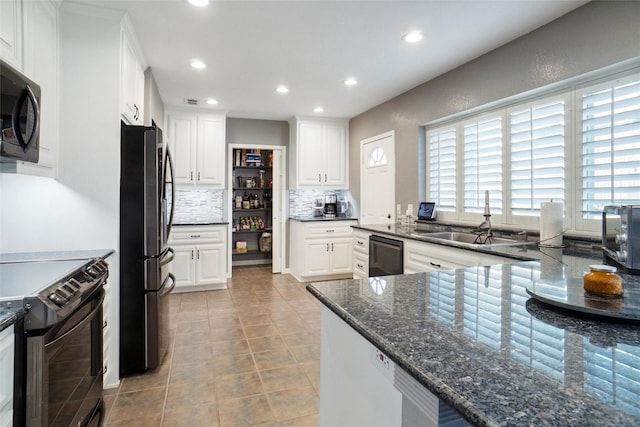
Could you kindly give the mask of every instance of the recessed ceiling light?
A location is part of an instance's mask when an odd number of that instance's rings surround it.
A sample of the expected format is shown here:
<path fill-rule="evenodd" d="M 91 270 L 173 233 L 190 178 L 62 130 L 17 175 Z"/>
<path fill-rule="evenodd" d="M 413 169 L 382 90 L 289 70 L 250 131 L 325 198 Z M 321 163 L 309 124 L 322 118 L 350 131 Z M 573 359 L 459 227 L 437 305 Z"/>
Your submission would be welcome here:
<path fill-rule="evenodd" d="M 189 3 L 195 6 L 201 7 L 206 6 L 209 4 L 209 0 L 187 0 Z"/>
<path fill-rule="evenodd" d="M 422 32 L 418 31 L 411 31 L 413 32 L 408 33 L 403 36 L 402 35 L 402 40 L 408 43 L 415 43 L 420 41 L 424 38 Z"/>
<path fill-rule="evenodd" d="M 196 69 L 202 69 L 206 68 L 206 64 L 200 60 L 196 59 L 195 59 L 191 61 L 191 67 L 195 68 Z"/>
<path fill-rule="evenodd" d="M 349 78 L 344 81 L 345 86 L 346 85 L 349 86 L 353 86 L 357 84 L 358 83 L 356 79 L 354 78 Z"/>
<path fill-rule="evenodd" d="M 276 92 L 283 94 L 288 92 L 289 90 L 286 86 L 282 85 L 280 85 L 276 87 Z"/>
<path fill-rule="evenodd" d="M 218 101 L 217 100 L 212 98 L 208 98 L 206 102 L 208 103 L 206 104 L 213 105 L 217 105 L 218 103 Z"/>
<path fill-rule="evenodd" d="M 313 111 L 317 113 L 321 113 L 325 111 L 324 110 L 323 107 L 319 106 L 316 106 Z"/>

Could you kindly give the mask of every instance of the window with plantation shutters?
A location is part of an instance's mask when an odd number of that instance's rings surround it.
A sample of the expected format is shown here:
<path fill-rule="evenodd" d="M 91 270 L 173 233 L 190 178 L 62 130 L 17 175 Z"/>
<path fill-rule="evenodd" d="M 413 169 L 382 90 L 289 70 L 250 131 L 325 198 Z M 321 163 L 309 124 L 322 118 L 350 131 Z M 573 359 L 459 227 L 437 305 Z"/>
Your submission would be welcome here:
<path fill-rule="evenodd" d="M 577 101 L 580 107 L 581 177 L 581 210 L 583 219 L 600 219 L 603 206 L 611 203 L 628 204 L 640 204 L 640 75 L 636 74 L 622 79 L 618 79 L 602 84 L 578 90 Z"/>
<path fill-rule="evenodd" d="M 566 104 L 564 97 L 537 101 L 533 103 L 512 108 L 508 111 L 511 160 L 511 214 L 517 216 L 539 216 L 541 202 L 550 201 L 565 202 L 565 164 Z"/>
<path fill-rule="evenodd" d="M 503 160 L 502 156 L 503 144 L 503 124 L 502 114 L 479 119 L 463 124 L 464 170 L 464 211 L 482 214 L 485 203 L 485 191 L 489 191 L 491 211 L 494 214 L 501 214 L 503 202 Z"/>
<path fill-rule="evenodd" d="M 444 211 L 455 212 L 456 208 L 456 132 L 454 128 L 443 128 L 443 129 L 431 131 L 427 133 L 428 154 L 429 200 L 437 203 L 439 211 Z"/>

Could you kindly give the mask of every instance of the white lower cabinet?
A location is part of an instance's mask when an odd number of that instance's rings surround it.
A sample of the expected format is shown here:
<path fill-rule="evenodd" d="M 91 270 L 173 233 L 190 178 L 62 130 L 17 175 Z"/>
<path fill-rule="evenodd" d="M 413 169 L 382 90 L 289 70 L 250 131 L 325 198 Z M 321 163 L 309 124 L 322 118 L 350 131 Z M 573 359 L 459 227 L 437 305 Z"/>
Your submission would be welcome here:
<path fill-rule="evenodd" d="M 369 237 L 372 233 L 358 229 L 354 229 L 353 234 L 353 275 L 354 279 L 359 278 L 367 278 L 369 274 Z"/>
<path fill-rule="evenodd" d="M 213 226 L 190 227 L 176 226 L 172 232 L 169 243 L 175 252 L 171 270 L 176 279 L 174 292 L 183 292 L 218 289 L 226 289 L 227 267 L 226 257 L 228 252 L 226 245 L 227 225 L 215 225 Z"/>
<path fill-rule="evenodd" d="M 304 222 L 291 220 L 291 263 L 291 274 L 299 281 L 310 279 L 318 280 L 328 278 L 351 277 L 353 270 L 353 254 L 352 225 L 356 225 L 357 221 L 346 220 L 330 221 L 318 221 Z"/>
<path fill-rule="evenodd" d="M 412 240 L 404 240 L 404 274 L 408 274 L 441 270 L 446 270 L 469 267 L 511 263 L 509 259 L 477 252 L 471 250 L 461 249 L 451 247 Z"/>
<path fill-rule="evenodd" d="M 15 346 L 14 329 L 13 325 L 0 332 L 0 427 L 8 427 L 13 425 L 13 418 L 14 364 Z"/>
<path fill-rule="evenodd" d="M 384 427 L 393 426 L 466 427 L 470 426 L 461 416 L 396 364 L 385 354 L 364 338 L 328 308 L 323 305 L 321 313 L 320 409 L 319 420 L 319 427 L 350 426 Z"/>

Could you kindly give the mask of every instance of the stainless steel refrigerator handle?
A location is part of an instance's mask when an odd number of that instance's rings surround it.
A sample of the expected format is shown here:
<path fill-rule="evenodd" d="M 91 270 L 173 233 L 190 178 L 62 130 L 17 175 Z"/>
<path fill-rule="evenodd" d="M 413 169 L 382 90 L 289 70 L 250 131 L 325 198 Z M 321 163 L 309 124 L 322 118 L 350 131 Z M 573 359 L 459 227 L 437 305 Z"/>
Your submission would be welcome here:
<path fill-rule="evenodd" d="M 163 266 L 173 261 L 175 256 L 175 251 L 170 247 L 166 247 L 160 257 L 161 261 L 160 262 L 160 266 Z M 170 253 L 170 257 L 167 259 L 163 258 L 169 253 Z"/>
<path fill-rule="evenodd" d="M 162 296 L 166 295 L 166 294 L 171 292 L 175 287 L 176 281 L 175 277 L 172 273 L 168 273 L 168 275 L 164 281 L 163 282 L 161 289 L 163 289 L 160 293 L 159 295 Z M 166 288 L 165 287 L 166 283 L 170 278 L 172 282 L 170 287 Z"/>
<path fill-rule="evenodd" d="M 165 178 L 165 196 L 166 194 L 166 185 L 170 182 L 171 184 L 171 209 L 170 214 L 169 221 L 167 225 L 167 239 L 170 234 L 174 218 L 175 200 L 174 170 L 173 167 L 172 159 L 169 148 L 167 146 L 166 153 L 166 161 L 165 165 L 169 165 L 169 170 L 171 177 L 170 181 L 166 181 L 166 175 Z"/>

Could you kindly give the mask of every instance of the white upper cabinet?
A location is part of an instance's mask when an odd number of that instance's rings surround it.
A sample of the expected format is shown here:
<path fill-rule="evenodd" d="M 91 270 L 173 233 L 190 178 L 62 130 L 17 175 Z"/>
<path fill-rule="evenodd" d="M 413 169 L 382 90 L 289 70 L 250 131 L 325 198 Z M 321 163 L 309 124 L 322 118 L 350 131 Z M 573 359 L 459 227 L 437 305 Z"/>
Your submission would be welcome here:
<path fill-rule="evenodd" d="M 173 157 L 175 181 L 176 185 L 196 186 L 203 186 L 217 188 L 224 188 L 225 182 L 225 139 L 226 119 L 225 115 L 187 113 L 189 112 L 170 111 L 167 115 L 167 140 Z"/>
<path fill-rule="evenodd" d="M 59 91 L 58 87 L 59 71 L 59 23 L 58 2 L 54 0 L 33 1 L 11 0 L 0 0 L 0 55 L 4 61 L 20 71 L 39 86 L 41 91 L 40 104 L 41 117 L 39 143 L 39 160 L 37 164 L 19 161 L 2 163 L 2 172 L 11 172 L 52 177 L 57 177 L 59 129 L 59 116 L 58 109 Z"/>
<path fill-rule="evenodd" d="M 291 157 L 290 162 L 292 181 L 291 188 L 315 188 L 348 189 L 348 122 L 340 120 L 318 120 L 296 119 L 291 124 Z"/>
<path fill-rule="evenodd" d="M 144 121 L 144 66 L 137 52 L 135 38 L 127 19 L 123 20 L 121 39 L 121 95 L 121 113 L 126 122 L 133 125 L 142 125 Z"/>
<path fill-rule="evenodd" d="M 0 56 L 6 62 L 18 70 L 22 71 L 23 67 L 22 60 L 23 24 L 22 5 L 22 0 L 2 0 L 0 3 Z"/>

